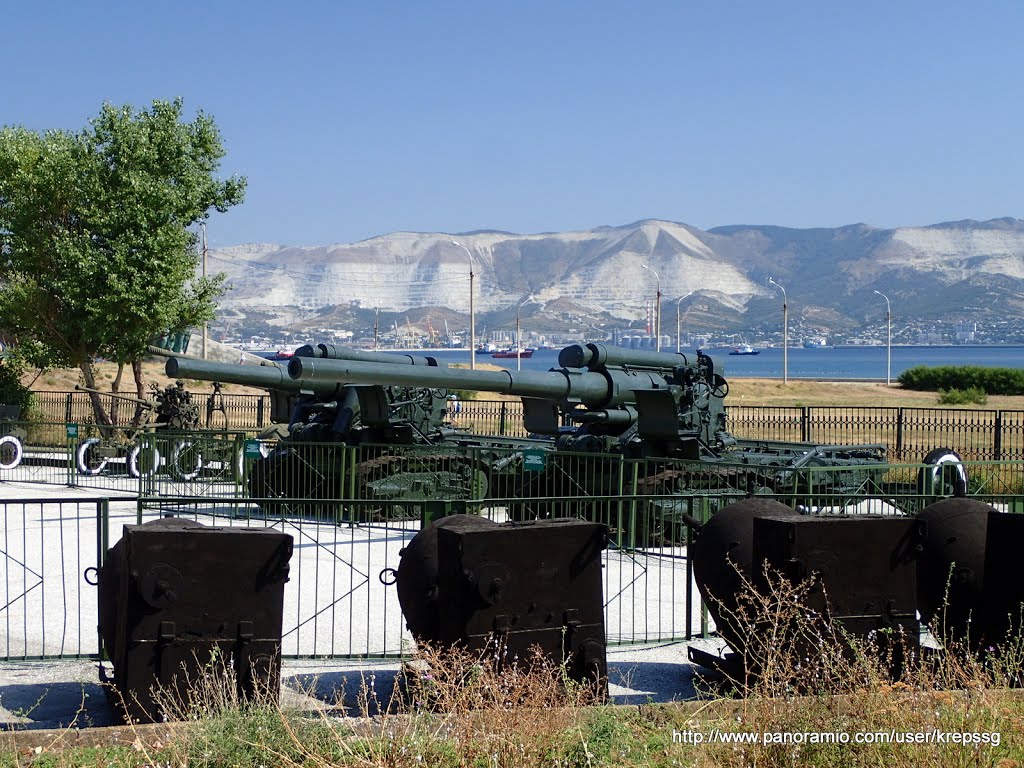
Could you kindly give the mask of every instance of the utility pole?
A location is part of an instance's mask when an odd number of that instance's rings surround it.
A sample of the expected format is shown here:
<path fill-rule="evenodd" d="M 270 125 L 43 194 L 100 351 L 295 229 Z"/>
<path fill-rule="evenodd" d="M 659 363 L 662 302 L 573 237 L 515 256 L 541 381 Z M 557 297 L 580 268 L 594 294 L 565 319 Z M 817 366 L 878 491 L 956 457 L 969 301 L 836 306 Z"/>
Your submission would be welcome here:
<path fill-rule="evenodd" d="M 788 385 L 788 298 L 785 288 L 769 277 L 768 283 L 775 286 L 781 290 L 783 294 L 783 303 L 782 307 L 783 313 L 783 383 Z"/>
<path fill-rule="evenodd" d="M 641 264 L 642 268 L 647 270 L 654 274 L 657 282 L 655 316 L 655 329 L 654 331 L 656 339 L 655 350 L 660 352 L 661 336 L 661 299 L 662 297 L 660 277 L 657 272 L 646 264 Z"/>
<path fill-rule="evenodd" d="M 455 240 L 450 240 L 451 244 L 458 246 L 464 250 L 469 260 L 469 303 L 470 325 L 470 366 L 471 370 L 475 370 L 476 353 L 475 342 L 476 338 L 475 327 L 474 294 L 474 276 L 472 255 L 468 248 Z"/>
<path fill-rule="evenodd" d="M 892 339 L 892 320 L 891 305 L 889 297 L 885 294 L 875 289 L 874 292 L 885 299 L 887 308 L 886 316 L 887 328 L 887 363 L 886 386 L 891 386 L 891 361 Z"/>

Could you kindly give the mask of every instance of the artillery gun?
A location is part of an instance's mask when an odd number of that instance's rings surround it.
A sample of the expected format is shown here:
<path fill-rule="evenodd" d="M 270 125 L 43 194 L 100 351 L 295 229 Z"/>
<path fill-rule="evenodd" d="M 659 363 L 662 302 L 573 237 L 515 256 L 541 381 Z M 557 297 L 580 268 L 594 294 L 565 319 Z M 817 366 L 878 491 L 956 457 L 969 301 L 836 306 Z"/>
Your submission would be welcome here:
<path fill-rule="evenodd" d="M 820 494 L 854 494 L 878 487 L 887 468 L 885 445 L 833 445 L 736 439 L 727 430 L 724 403 L 729 384 L 710 356 L 628 350 L 594 344 L 568 346 L 559 353 L 559 368 L 544 372 L 450 369 L 431 358 L 362 352 L 324 344 L 300 348 L 288 363 L 287 373 L 279 366 L 236 366 L 173 358 L 167 364 L 168 375 L 262 386 L 289 399 L 288 438 L 250 472 L 250 492 L 254 498 L 403 498 L 466 499 L 516 497 L 547 500 L 576 496 L 729 496 L 760 492 L 801 494 L 808 500 Z M 524 424 L 534 440 L 504 441 L 461 432 L 445 420 L 445 395 L 449 388 L 521 396 L 524 407 Z M 549 500 L 514 505 L 513 516 L 550 517 L 554 511 Z M 323 442 L 362 447 L 358 467 L 343 468 L 347 454 L 324 451 Z M 522 471 L 525 448 L 539 450 L 545 458 L 542 471 Z M 625 483 L 620 460 L 636 460 Z M 667 501 L 671 516 L 683 511 Z"/>
<path fill-rule="evenodd" d="M 338 380 L 316 382 L 292 379 L 284 368 L 273 363 L 255 366 L 226 364 L 187 358 L 170 358 L 166 365 L 167 376 L 245 385 L 267 389 L 271 398 L 271 421 L 277 425 L 272 434 L 282 438 L 252 465 L 248 478 L 249 494 L 269 510 L 325 513 L 335 506 L 320 500 L 367 499 L 399 501 L 480 499 L 487 495 L 492 473 L 510 449 L 526 441 L 476 436 L 454 427 L 449 420 L 447 392 L 441 388 L 423 384 L 360 385 Z M 327 344 L 299 347 L 293 358 L 354 362 L 388 370 L 436 371 L 447 367 L 433 358 L 361 351 Z"/>
<path fill-rule="evenodd" d="M 794 470 L 807 465 L 860 466 L 868 468 L 885 462 L 885 446 L 878 444 L 851 446 L 740 440 L 727 432 L 724 403 L 729 384 L 710 356 L 698 352 L 693 361 L 681 354 L 627 350 L 595 344 L 568 346 L 559 353 L 560 368 L 547 371 L 477 371 L 383 367 L 355 360 L 322 359 L 294 356 L 289 363 L 288 374 L 308 392 L 322 392 L 341 381 L 370 385 L 416 385 L 492 392 L 523 397 L 525 429 L 552 439 L 551 449 L 559 453 L 617 454 L 629 459 L 665 459 L 774 468 L 771 480 L 775 491 L 793 480 Z M 657 487 L 648 482 L 648 493 L 672 492 L 665 477 Z M 547 487 L 552 495 L 561 495 L 556 487 Z"/>
<path fill-rule="evenodd" d="M 128 473 L 135 478 L 156 472 L 160 465 L 160 450 L 155 446 L 144 446 L 139 437 L 148 432 L 179 432 L 197 429 L 199 422 L 199 408 L 192 401 L 191 393 L 184 389 L 181 381 L 163 388 L 151 383 L 153 397 L 149 399 L 101 391 L 80 385 L 76 386 L 77 390 L 112 398 L 116 401 L 132 403 L 142 411 L 142 423 L 123 430 L 99 425 L 100 437 L 88 437 L 78 443 L 75 453 L 76 467 L 79 473 L 86 475 L 99 475 L 112 459 L 124 454 Z"/>
<path fill-rule="evenodd" d="M 615 348 L 597 344 L 566 346 L 558 356 L 560 368 L 547 371 L 489 371 L 378 365 L 354 359 L 296 356 L 288 363 L 288 375 L 309 393 L 325 392 L 342 381 L 361 385 L 455 388 L 521 396 L 526 430 L 549 439 L 543 470 L 520 473 L 513 495 L 546 500 L 513 506 L 513 516 L 550 517 L 558 511 L 550 500 L 576 496 L 743 496 L 754 492 L 793 495 L 799 505 L 814 506 L 815 499 L 915 491 L 883 487 L 883 477 L 888 470 L 884 444 L 843 445 L 738 439 L 727 431 L 724 401 L 730 390 L 722 368 L 709 356 L 698 351 L 696 356 Z M 920 480 L 944 481 L 950 468 L 960 478 L 964 472 L 955 453 L 944 449 L 928 455 L 942 457 L 943 469 L 925 473 Z M 656 517 L 680 519 L 686 505 L 664 500 L 652 512 Z M 592 460 L 601 456 L 635 460 L 625 482 L 621 462 Z"/>

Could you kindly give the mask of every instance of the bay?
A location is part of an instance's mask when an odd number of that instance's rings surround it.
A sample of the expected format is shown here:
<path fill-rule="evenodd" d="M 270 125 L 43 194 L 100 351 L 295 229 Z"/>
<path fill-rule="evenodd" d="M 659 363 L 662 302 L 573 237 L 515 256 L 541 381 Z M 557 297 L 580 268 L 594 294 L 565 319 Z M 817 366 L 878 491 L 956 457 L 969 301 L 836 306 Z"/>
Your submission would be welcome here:
<path fill-rule="evenodd" d="M 788 355 L 788 377 L 800 379 L 851 380 L 886 380 L 886 346 L 858 346 L 854 347 L 790 348 Z M 894 381 L 905 369 L 921 365 L 934 367 L 943 365 L 1024 368 L 1024 345 L 960 345 L 956 346 L 892 346 L 891 374 Z M 758 355 L 730 356 L 728 348 L 706 350 L 720 373 L 724 369 L 726 377 L 747 378 L 783 378 L 783 350 L 779 348 L 762 349 Z M 558 367 L 558 350 L 537 350 L 530 359 L 521 360 L 522 370 L 544 371 Z M 469 350 L 442 350 L 436 351 L 410 350 L 409 354 L 434 357 L 449 364 L 470 364 Z M 516 359 L 492 358 L 489 354 L 476 353 L 477 364 L 485 363 L 516 371 Z M 682 350 L 689 361 L 696 357 L 696 350 Z"/>

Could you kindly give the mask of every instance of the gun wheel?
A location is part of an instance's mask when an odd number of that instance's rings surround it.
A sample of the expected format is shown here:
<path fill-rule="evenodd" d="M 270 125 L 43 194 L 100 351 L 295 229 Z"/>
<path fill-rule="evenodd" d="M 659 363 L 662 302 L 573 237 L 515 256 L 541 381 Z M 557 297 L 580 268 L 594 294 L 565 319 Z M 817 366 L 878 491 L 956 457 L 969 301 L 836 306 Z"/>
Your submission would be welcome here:
<path fill-rule="evenodd" d="M 921 468 L 918 473 L 918 493 L 923 495 L 938 496 L 965 496 L 967 492 L 968 478 L 962 459 L 954 450 L 947 448 L 938 448 L 929 452 L 924 458 L 923 462 L 926 466 Z"/>
<path fill-rule="evenodd" d="M 160 455 L 158 449 L 151 445 L 144 446 L 137 444 L 130 447 L 127 457 L 127 467 L 129 475 L 134 478 L 145 476 L 150 476 L 156 473 L 160 462 Z"/>
<path fill-rule="evenodd" d="M 91 476 L 99 475 L 107 465 L 109 459 L 99 454 L 100 438 L 89 438 L 79 443 L 75 454 L 76 468 L 80 474 Z"/>
<path fill-rule="evenodd" d="M 23 457 L 23 446 L 20 440 L 12 435 L 6 435 L 0 438 L 0 469 L 5 470 L 15 469 L 21 462 Z"/>
<path fill-rule="evenodd" d="M 177 480 L 187 482 L 194 480 L 200 475 L 204 463 L 200 445 L 196 442 L 189 440 L 179 440 L 172 448 L 170 460 L 170 473 Z"/>

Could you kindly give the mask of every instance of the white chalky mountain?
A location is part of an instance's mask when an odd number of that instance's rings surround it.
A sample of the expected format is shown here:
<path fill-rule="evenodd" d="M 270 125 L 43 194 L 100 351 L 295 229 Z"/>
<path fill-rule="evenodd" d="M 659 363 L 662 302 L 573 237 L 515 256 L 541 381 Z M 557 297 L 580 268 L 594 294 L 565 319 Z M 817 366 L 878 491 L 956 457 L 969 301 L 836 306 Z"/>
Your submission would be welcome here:
<path fill-rule="evenodd" d="M 212 266 L 228 273 L 233 288 L 221 301 L 222 309 L 264 310 L 297 318 L 325 306 L 357 304 L 390 312 L 405 312 L 413 308 L 444 307 L 463 313 L 469 312 L 469 250 L 476 279 L 476 310 L 481 313 L 514 310 L 523 300 L 625 320 L 642 318 L 660 283 L 664 313 L 672 313 L 677 302 L 716 325 L 754 321 L 778 311 L 779 293 L 766 283 L 769 276 L 786 287 L 792 312 L 842 327 L 879 313 L 878 289 L 899 300 L 902 313 L 938 317 L 959 312 L 1001 312 L 1019 315 L 1024 309 L 1024 220 L 1008 218 L 983 222 L 965 221 L 884 230 L 860 224 L 836 228 L 803 229 L 739 225 L 704 231 L 684 224 L 657 220 L 572 232 L 521 235 L 494 231 L 462 233 L 392 233 L 352 244 L 303 247 L 262 244 L 232 246 L 215 251 Z"/>

